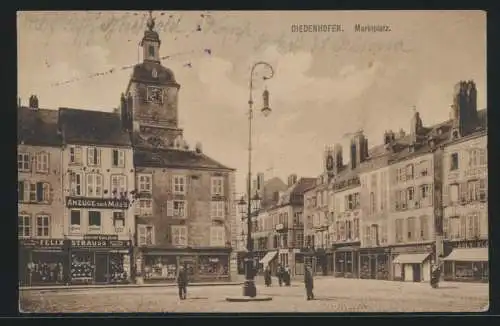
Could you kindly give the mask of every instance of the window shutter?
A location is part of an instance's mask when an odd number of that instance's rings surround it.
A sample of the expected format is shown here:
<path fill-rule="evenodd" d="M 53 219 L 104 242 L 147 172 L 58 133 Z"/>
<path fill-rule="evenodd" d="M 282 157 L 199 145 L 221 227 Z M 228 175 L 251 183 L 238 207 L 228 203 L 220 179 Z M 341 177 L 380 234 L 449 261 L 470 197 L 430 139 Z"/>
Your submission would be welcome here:
<path fill-rule="evenodd" d="M 34 156 L 34 163 L 35 171 L 38 171 L 42 169 L 40 169 L 41 161 L 39 157 L 41 155 L 38 153 L 37 152 Z"/>
<path fill-rule="evenodd" d="M 41 182 L 37 182 L 36 185 L 36 200 L 39 202 L 43 201 L 43 183 Z"/>
<path fill-rule="evenodd" d="M 137 241 L 139 246 L 144 245 L 145 245 L 146 231 L 146 227 L 143 225 L 138 225 L 138 237 Z"/>
<path fill-rule="evenodd" d="M 443 206 L 446 207 L 450 205 L 450 201 L 451 193 L 450 195 L 451 189 L 450 185 L 446 184 L 443 186 L 442 197 L 443 201 Z"/>
<path fill-rule="evenodd" d="M 24 181 L 19 181 L 18 184 L 18 201 L 20 201 L 21 202 L 25 200 L 24 187 Z"/>
<path fill-rule="evenodd" d="M 172 200 L 170 200 L 166 202 L 167 207 L 166 208 L 166 213 L 168 217 L 173 217 L 174 215 L 174 204 Z"/>
<path fill-rule="evenodd" d="M 44 201 L 50 201 L 51 194 L 50 193 L 50 184 L 48 183 L 43 183 L 43 189 L 42 196 Z"/>
<path fill-rule="evenodd" d="M 92 148 L 88 148 L 87 151 L 87 162 L 89 165 L 93 165 L 94 163 L 94 149 Z"/>
<path fill-rule="evenodd" d="M 26 201 L 30 201 L 30 193 L 31 183 L 28 181 L 24 181 L 24 187 L 23 185 L 24 191 L 24 200 Z"/>
<path fill-rule="evenodd" d="M 459 184 L 459 190 L 460 196 L 459 200 L 462 201 L 463 199 L 467 200 L 467 195 L 468 189 L 467 182 L 462 182 L 464 183 Z"/>
<path fill-rule="evenodd" d="M 188 241 L 187 240 L 187 227 L 185 226 L 180 228 L 181 242 L 182 245 L 187 245 Z"/>
<path fill-rule="evenodd" d="M 81 161 L 81 153 L 82 155 L 81 148 L 79 147 L 75 147 L 74 150 L 74 161 L 78 163 L 82 162 Z"/>
<path fill-rule="evenodd" d="M 95 159 L 96 165 L 100 165 L 101 151 L 101 149 L 97 148 L 95 149 L 95 153 L 96 161 Z"/>

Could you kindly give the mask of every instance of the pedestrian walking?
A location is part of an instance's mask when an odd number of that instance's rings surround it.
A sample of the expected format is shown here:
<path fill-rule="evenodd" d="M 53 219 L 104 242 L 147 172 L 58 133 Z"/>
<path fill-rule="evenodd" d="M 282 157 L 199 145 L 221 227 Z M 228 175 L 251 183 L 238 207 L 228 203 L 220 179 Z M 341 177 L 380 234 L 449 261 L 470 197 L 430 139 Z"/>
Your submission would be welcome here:
<path fill-rule="evenodd" d="M 313 276 L 311 267 L 310 266 L 306 266 L 304 274 L 304 282 L 306 290 L 307 300 L 313 300 L 314 298 L 313 290 L 314 284 Z"/>
<path fill-rule="evenodd" d="M 284 271 L 283 265 L 279 264 L 277 269 L 277 273 L 275 274 L 277 274 L 279 286 L 281 287 L 283 283 Z"/>
<path fill-rule="evenodd" d="M 177 277 L 177 282 L 179 293 L 179 298 L 182 300 L 186 299 L 187 293 L 187 289 L 188 279 L 187 270 L 183 267 L 185 266 L 181 266 L 180 265 L 179 270 Z"/>
<path fill-rule="evenodd" d="M 291 284 L 291 272 L 289 266 L 287 265 L 284 270 L 284 280 L 285 286 L 290 286 Z"/>
<path fill-rule="evenodd" d="M 272 283 L 271 269 L 270 268 L 267 264 L 264 270 L 264 275 L 265 285 L 268 287 L 270 287 Z"/>

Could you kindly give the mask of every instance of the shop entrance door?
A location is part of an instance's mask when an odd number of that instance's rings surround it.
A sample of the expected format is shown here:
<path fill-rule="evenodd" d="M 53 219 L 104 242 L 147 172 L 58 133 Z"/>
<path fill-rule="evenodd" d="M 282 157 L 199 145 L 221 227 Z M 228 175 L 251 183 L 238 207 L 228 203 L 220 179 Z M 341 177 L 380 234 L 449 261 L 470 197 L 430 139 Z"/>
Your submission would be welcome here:
<path fill-rule="evenodd" d="M 370 278 L 373 279 L 377 279 L 377 273 L 376 258 L 372 256 L 371 258 L 370 256 Z"/>
<path fill-rule="evenodd" d="M 107 277 L 108 271 L 108 254 L 106 253 L 101 253 L 97 252 L 95 255 L 95 282 L 98 283 L 104 283 L 108 281 Z"/>
<path fill-rule="evenodd" d="M 418 264 L 412 264 L 413 272 L 413 281 L 416 282 L 421 282 L 421 266 Z"/>

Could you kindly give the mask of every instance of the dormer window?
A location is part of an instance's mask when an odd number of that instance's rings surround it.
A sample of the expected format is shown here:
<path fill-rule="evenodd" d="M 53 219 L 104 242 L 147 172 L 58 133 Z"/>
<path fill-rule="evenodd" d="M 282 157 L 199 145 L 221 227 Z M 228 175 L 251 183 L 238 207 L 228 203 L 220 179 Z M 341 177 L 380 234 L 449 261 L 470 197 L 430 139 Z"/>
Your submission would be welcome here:
<path fill-rule="evenodd" d="M 155 57 L 155 49 L 153 45 L 149 45 L 148 48 L 148 55 L 153 58 Z"/>

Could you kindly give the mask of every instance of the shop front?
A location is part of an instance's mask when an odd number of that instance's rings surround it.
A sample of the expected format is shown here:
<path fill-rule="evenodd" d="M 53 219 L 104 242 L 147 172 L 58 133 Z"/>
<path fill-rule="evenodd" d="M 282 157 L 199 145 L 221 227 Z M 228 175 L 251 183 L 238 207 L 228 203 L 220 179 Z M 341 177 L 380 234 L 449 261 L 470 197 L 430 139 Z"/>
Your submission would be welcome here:
<path fill-rule="evenodd" d="M 359 257 L 360 263 L 360 270 L 359 275 L 361 279 L 389 280 L 390 275 L 390 249 L 377 247 L 378 248 L 366 248 L 360 249 Z"/>
<path fill-rule="evenodd" d="M 129 283 L 131 279 L 131 257 L 132 249 L 130 240 L 118 240 L 117 235 L 86 235 L 83 240 L 71 240 L 70 247 L 69 261 L 70 271 L 69 275 L 71 284 L 112 284 Z"/>
<path fill-rule="evenodd" d="M 452 249 L 451 253 L 444 258 L 443 257 L 444 267 L 444 280 L 451 281 L 478 282 L 489 282 L 489 256 L 488 247 L 484 246 L 478 247 L 469 247 L 463 246 Z M 487 245 L 487 243 L 482 243 L 478 245 Z"/>
<path fill-rule="evenodd" d="M 135 263 L 142 265 L 137 269 L 141 271 L 145 282 L 149 283 L 162 282 L 175 282 L 179 266 L 186 268 L 190 282 L 223 281 L 230 281 L 229 267 L 230 259 L 230 253 L 228 249 L 220 250 L 198 250 L 188 249 L 184 250 L 174 249 L 146 248 L 142 253 L 142 260 Z"/>
<path fill-rule="evenodd" d="M 353 278 L 358 278 L 359 265 L 359 245 L 355 245 L 349 246 L 338 247 L 334 249 L 334 277 Z"/>
<path fill-rule="evenodd" d="M 423 245 L 400 247 L 393 247 L 391 250 L 392 274 L 391 280 L 414 282 L 425 282 L 430 280 L 431 270 L 431 266 L 434 260 L 433 246 L 429 244 L 421 244 Z"/>
<path fill-rule="evenodd" d="M 19 274 L 19 282 L 21 286 L 35 286 L 44 285 L 65 284 L 67 280 L 68 268 L 68 242 L 63 239 L 23 239 L 19 241 L 19 259 L 18 257 L 19 266 L 18 270 Z"/>

